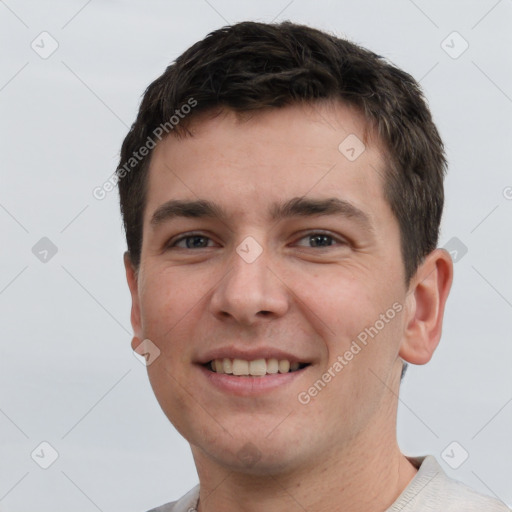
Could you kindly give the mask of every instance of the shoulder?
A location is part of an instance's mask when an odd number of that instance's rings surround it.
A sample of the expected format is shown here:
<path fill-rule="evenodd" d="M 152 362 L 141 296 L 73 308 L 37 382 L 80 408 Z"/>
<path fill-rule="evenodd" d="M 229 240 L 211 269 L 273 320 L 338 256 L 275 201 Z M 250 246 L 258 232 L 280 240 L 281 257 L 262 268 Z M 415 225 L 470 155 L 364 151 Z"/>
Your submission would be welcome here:
<path fill-rule="evenodd" d="M 447 476 L 442 468 L 433 456 L 429 456 L 410 460 L 414 463 L 421 463 L 417 474 L 388 511 L 389 512 L 437 512 L 441 509 L 445 512 L 510 512 L 509 508 L 503 503 L 496 499 L 477 492 L 466 485 Z"/>
<path fill-rule="evenodd" d="M 168 503 L 152 509 L 149 511 L 147 512 L 174 512 L 174 504 L 175 506 L 176 502 L 171 502 L 169 503 Z"/>
<path fill-rule="evenodd" d="M 193 489 L 183 496 L 177 501 L 171 502 L 152 509 L 147 512 L 190 512 L 195 511 L 197 506 L 199 495 L 199 485 L 193 488 Z"/>

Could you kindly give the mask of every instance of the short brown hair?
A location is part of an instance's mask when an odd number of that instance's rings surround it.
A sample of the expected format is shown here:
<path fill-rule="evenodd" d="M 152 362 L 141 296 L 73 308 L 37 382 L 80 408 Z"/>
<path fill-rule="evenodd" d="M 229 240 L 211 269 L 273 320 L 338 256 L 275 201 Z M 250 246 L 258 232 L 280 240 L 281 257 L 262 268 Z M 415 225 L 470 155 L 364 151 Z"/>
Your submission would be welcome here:
<path fill-rule="evenodd" d="M 408 74 L 388 62 L 382 57 L 353 43 L 310 27 L 286 21 L 278 24 L 242 22 L 216 30 L 184 52 L 146 90 L 136 119 L 122 145 L 120 163 L 117 171 L 122 215 L 132 264 L 137 268 L 140 260 L 147 176 L 151 151 L 143 158 L 132 158 L 158 132 L 159 127 L 167 126 L 166 132 L 177 136 L 190 135 L 186 127 L 188 121 L 200 112 L 225 108 L 241 113 L 324 99 L 338 99 L 357 108 L 374 128 L 387 151 L 384 194 L 399 224 L 406 281 L 408 283 L 425 256 L 436 248 L 444 200 L 443 182 L 446 166 L 443 144 L 418 83 Z M 192 97 L 195 107 L 175 125 L 169 122 L 184 104 L 190 104 Z"/>

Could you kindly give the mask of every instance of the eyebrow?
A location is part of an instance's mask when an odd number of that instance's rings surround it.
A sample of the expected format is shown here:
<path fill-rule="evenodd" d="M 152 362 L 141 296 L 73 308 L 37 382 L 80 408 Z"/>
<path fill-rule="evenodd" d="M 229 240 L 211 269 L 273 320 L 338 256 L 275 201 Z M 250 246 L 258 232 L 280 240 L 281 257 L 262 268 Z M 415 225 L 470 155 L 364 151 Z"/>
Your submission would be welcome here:
<path fill-rule="evenodd" d="M 310 217 L 326 215 L 335 215 L 356 220 L 366 230 L 373 234 L 373 226 L 368 215 L 353 204 L 345 200 L 337 198 L 317 199 L 302 197 L 295 197 L 283 203 L 274 203 L 269 210 L 269 218 L 274 221 L 297 217 Z M 226 213 L 218 204 L 200 198 L 199 200 L 171 200 L 158 207 L 153 214 L 150 222 L 152 226 L 156 227 L 174 218 L 182 217 L 187 218 L 208 218 L 222 220 L 228 218 Z"/>

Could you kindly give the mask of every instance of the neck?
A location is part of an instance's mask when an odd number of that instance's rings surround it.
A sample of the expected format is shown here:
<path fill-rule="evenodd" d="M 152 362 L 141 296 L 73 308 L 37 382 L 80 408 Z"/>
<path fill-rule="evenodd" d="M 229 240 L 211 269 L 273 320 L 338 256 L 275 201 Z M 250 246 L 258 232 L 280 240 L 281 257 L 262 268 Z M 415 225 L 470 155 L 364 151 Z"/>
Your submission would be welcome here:
<path fill-rule="evenodd" d="M 200 480 L 200 493 L 199 512 L 275 512 L 285 510 L 307 510 L 311 512 L 342 510 L 353 512 L 382 512 L 389 508 L 413 478 L 417 470 L 401 453 L 396 441 L 395 428 L 384 430 L 381 422 L 376 422 L 356 439 L 351 439 L 350 446 L 333 448 L 313 462 L 309 461 L 307 466 L 296 467 L 291 471 L 270 476 L 254 475 L 233 471 L 218 464 L 193 447 L 193 451 Z"/>

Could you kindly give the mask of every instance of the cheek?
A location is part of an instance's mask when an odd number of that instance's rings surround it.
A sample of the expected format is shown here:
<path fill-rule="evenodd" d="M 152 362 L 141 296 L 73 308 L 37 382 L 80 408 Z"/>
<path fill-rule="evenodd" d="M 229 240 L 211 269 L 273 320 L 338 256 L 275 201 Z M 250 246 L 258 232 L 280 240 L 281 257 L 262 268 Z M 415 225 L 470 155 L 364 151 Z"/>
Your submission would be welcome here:
<path fill-rule="evenodd" d="M 159 357 L 148 367 L 148 375 L 158 400 L 166 400 L 166 395 L 170 387 L 174 390 L 173 394 L 179 403 L 179 395 L 180 387 L 175 380 L 183 380 L 184 365 L 189 359 L 190 344 L 186 342 L 191 338 L 190 328 L 195 324 L 196 310 L 193 308 L 199 308 L 198 299 L 191 292 L 192 288 L 169 273 L 155 274 L 155 278 L 149 277 L 140 291 L 141 295 L 141 305 L 142 335 L 153 342 L 160 351 Z M 170 405 L 161 404 L 165 411 Z"/>
<path fill-rule="evenodd" d="M 144 334 L 148 337 L 154 336 L 158 338 L 163 336 L 171 329 L 178 326 L 186 317 L 193 314 L 193 310 L 204 294 L 204 287 L 200 288 L 199 282 L 195 283 L 196 279 L 185 278 L 182 271 L 169 269 L 154 269 L 153 273 L 147 276 L 140 290 L 142 322 Z"/>
<path fill-rule="evenodd" d="M 191 334 L 197 319 L 197 308 L 201 308 L 201 298 L 204 294 L 205 287 L 200 288 L 200 280 L 185 278 L 182 269 L 162 269 L 158 272 L 155 268 L 154 274 L 148 275 L 140 291 L 141 295 L 143 327 L 144 336 L 153 341 L 159 347 L 160 355 L 148 368 L 148 376 L 155 395 L 163 411 L 181 434 L 187 437 L 188 427 L 193 421 L 194 404 L 201 400 L 199 396 L 195 397 L 196 392 L 188 376 L 190 360 L 190 345 Z"/>
<path fill-rule="evenodd" d="M 312 279 L 307 280 L 297 294 L 305 306 L 303 312 L 308 315 L 311 323 L 327 342 L 330 361 L 344 355 L 352 346 L 352 351 L 357 353 L 353 358 L 362 361 L 381 358 L 388 352 L 394 352 L 400 340 L 401 316 L 402 304 L 396 299 L 401 297 L 399 291 L 390 283 L 369 275 L 359 275 L 347 269 L 341 269 L 333 274 L 332 269 L 323 275 L 318 271 Z M 357 346 L 362 347 L 359 352 Z M 385 361 L 390 358 L 385 356 Z"/>
<path fill-rule="evenodd" d="M 375 317 L 379 308 L 380 298 L 376 298 L 372 291 L 367 288 L 364 278 L 345 268 L 334 269 L 325 267 L 325 272 L 317 272 L 312 278 L 308 279 L 297 293 L 298 298 L 315 314 L 310 315 L 311 321 L 324 331 L 326 337 L 336 339 L 356 336 L 361 329 L 371 321 L 375 321 Z"/>
<path fill-rule="evenodd" d="M 169 360 L 170 358 L 168 353 L 162 353 L 160 357 L 151 364 L 148 368 L 148 377 L 155 396 L 161 408 L 167 417 L 178 431 L 186 438 L 189 429 L 189 425 L 193 423 L 195 404 L 200 400 L 194 396 L 195 390 L 183 376 L 177 372 L 177 368 L 172 367 Z"/>

